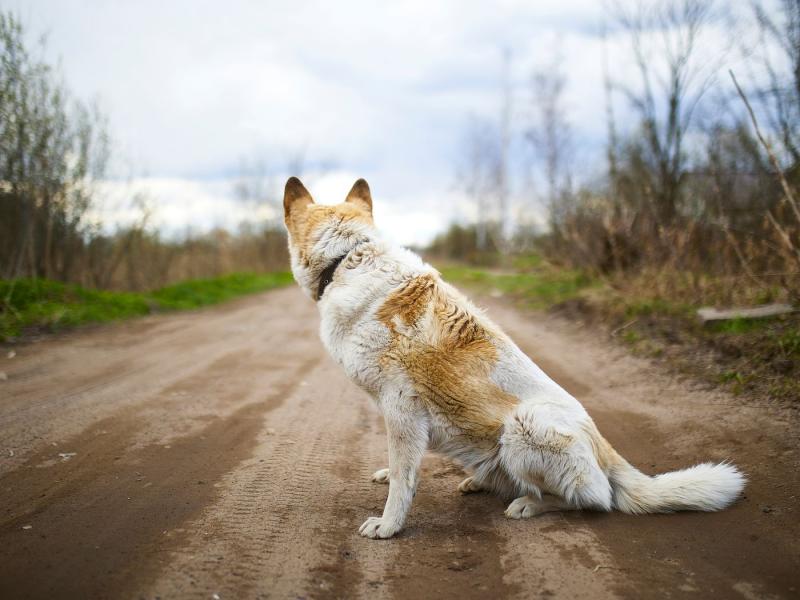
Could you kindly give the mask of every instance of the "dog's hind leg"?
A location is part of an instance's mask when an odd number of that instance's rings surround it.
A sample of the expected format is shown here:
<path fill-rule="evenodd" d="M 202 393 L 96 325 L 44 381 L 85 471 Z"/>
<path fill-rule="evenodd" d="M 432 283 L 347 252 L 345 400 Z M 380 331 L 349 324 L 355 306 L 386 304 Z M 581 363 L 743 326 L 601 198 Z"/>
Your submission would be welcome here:
<path fill-rule="evenodd" d="M 612 509 L 612 491 L 608 478 L 599 465 L 589 442 L 579 428 L 572 427 L 554 418 L 551 409 L 534 407 L 521 407 L 505 427 L 500 450 L 504 468 L 520 483 L 521 495 L 506 509 L 506 515 L 512 518 L 523 518 L 554 510 L 581 509 L 607 511 Z M 552 495 L 545 500 L 539 500 L 543 492 Z"/>
<path fill-rule="evenodd" d="M 558 511 L 579 510 L 579 507 L 570 504 L 563 499 L 553 495 L 545 494 L 541 499 L 531 495 L 527 495 L 516 499 L 509 505 L 504 513 L 506 517 L 516 519 L 528 518 L 549 512 Z"/>
<path fill-rule="evenodd" d="M 378 470 L 371 475 L 371 481 L 377 483 L 388 484 L 390 480 L 390 474 L 389 468 L 384 468 Z"/>
<path fill-rule="evenodd" d="M 478 492 L 492 492 L 505 497 L 511 497 L 523 493 L 510 477 L 493 460 L 485 462 L 477 468 L 473 474 L 462 481 L 458 487 L 459 492 L 466 494 Z"/>
<path fill-rule="evenodd" d="M 464 494 L 474 493 L 484 491 L 486 489 L 481 483 L 475 476 L 470 476 L 465 479 L 460 483 L 458 487 L 458 491 Z"/>

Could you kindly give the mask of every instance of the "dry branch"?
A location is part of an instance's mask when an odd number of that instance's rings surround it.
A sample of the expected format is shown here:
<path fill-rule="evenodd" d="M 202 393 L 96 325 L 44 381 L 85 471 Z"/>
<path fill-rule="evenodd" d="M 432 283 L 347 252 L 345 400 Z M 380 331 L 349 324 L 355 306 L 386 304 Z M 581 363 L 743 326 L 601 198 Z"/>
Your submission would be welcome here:
<path fill-rule="evenodd" d="M 759 126 L 754 112 L 751 106 L 739 84 L 732 70 L 729 70 L 729 74 L 736 88 L 738 93 L 746 107 L 758 138 L 767 153 L 779 179 L 786 198 L 790 204 L 797 219 L 800 224 L 800 208 L 792 190 L 774 153 L 770 145 L 764 137 Z"/>
<path fill-rule="evenodd" d="M 761 306 L 749 308 L 738 308 L 721 310 L 711 307 L 705 307 L 697 310 L 697 315 L 704 324 L 709 322 L 739 319 L 753 319 L 773 317 L 795 312 L 795 308 L 787 304 L 769 304 Z"/>

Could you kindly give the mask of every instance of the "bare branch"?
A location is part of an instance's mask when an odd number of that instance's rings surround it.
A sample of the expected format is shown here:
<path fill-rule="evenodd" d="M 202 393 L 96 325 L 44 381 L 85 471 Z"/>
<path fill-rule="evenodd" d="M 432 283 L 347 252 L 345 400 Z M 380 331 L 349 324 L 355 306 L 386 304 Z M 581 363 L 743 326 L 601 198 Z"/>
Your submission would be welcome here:
<path fill-rule="evenodd" d="M 781 184 L 785 196 L 791 207 L 800 225 L 800 208 L 792 190 L 774 153 L 770 145 L 763 135 L 758 124 L 756 116 L 751 106 L 739 84 L 732 70 L 729 70 L 729 74 L 733 82 L 740 97 L 745 105 L 758 138 L 767 153 L 771 163 Z M 771 215 L 770 216 L 771 220 L 774 220 Z"/>

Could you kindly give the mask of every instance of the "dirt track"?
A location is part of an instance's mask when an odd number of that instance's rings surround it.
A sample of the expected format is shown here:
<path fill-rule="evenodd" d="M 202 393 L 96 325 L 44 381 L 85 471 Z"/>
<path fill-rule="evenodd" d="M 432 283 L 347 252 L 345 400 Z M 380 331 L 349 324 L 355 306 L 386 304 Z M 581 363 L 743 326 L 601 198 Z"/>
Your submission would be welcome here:
<path fill-rule="evenodd" d="M 491 304 L 490 313 L 532 358 L 585 404 L 607 438 L 633 463 L 650 473 L 686 466 L 698 460 L 730 458 L 747 472 L 751 480 L 744 499 L 725 513 L 643 516 L 581 513 L 549 514 L 523 522 L 504 519 L 502 500 L 483 494 L 462 496 L 455 490 L 462 476 L 458 468 L 434 455 L 425 459 L 422 480 L 406 530 L 394 540 L 374 541 L 358 537 L 357 528 L 368 516 L 379 515 L 388 488 L 369 482 L 370 473 L 387 464 L 382 421 L 368 398 L 347 381 L 320 347 L 315 306 L 293 288 L 248 298 L 214 309 L 87 330 L 18 347 L 14 359 L 0 354 L 0 368 L 9 378 L 0 382 L 0 598 L 427 598 L 601 598 L 608 597 L 767 598 L 800 596 L 800 463 L 797 411 L 747 403 L 720 393 L 697 390 L 576 327 L 541 316 L 522 316 L 501 304 Z"/>

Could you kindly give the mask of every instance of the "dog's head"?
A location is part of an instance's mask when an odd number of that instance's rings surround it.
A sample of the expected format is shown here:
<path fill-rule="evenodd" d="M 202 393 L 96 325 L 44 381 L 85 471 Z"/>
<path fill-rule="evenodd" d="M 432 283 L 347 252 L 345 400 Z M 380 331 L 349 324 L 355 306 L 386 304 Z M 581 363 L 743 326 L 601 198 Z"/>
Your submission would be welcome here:
<path fill-rule="evenodd" d="M 297 177 L 290 177 L 285 186 L 284 203 L 285 222 L 289 235 L 289 246 L 293 275 L 304 291 L 315 299 L 317 282 L 322 271 L 338 258 L 345 254 L 358 243 L 370 239 L 374 234 L 371 193 L 367 182 L 362 179 L 356 181 L 343 203 L 332 205 L 316 204 L 308 191 Z"/>

